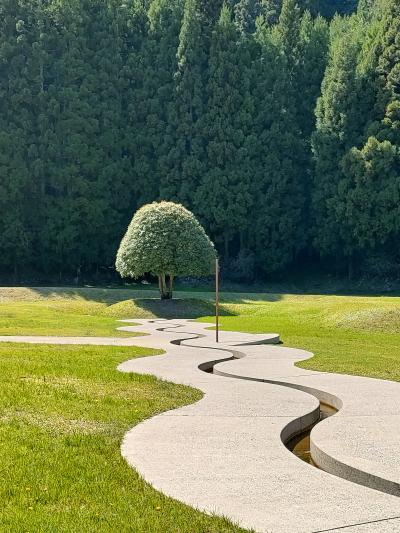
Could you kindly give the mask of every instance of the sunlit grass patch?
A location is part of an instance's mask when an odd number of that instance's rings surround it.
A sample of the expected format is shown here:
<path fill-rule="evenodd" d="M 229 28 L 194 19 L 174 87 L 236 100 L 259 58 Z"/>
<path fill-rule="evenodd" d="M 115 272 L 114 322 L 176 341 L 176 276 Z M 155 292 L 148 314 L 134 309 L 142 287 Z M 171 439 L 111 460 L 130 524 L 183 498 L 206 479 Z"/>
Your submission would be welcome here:
<path fill-rule="evenodd" d="M 400 307 L 394 308 L 373 308 L 346 313 L 341 316 L 339 315 L 336 323 L 338 327 L 368 331 L 379 331 L 393 333 L 400 333 Z"/>
<path fill-rule="evenodd" d="M 0 335 L 48 335 L 77 336 L 123 336 L 132 335 L 122 332 L 115 330 L 118 325 L 114 319 L 103 315 L 106 304 L 98 302 L 72 299 L 39 300 L 31 302 L 20 301 L 0 303 Z"/>
<path fill-rule="evenodd" d="M 32 410 L 14 409 L 5 409 L 0 416 L 0 424 L 8 424 L 19 428 L 23 425 L 30 426 L 34 426 L 53 435 L 92 435 L 98 433 L 113 434 L 122 429 L 112 422 L 107 423 L 92 420 L 78 419 L 67 419 L 59 415 L 49 416 L 45 416 Z"/>

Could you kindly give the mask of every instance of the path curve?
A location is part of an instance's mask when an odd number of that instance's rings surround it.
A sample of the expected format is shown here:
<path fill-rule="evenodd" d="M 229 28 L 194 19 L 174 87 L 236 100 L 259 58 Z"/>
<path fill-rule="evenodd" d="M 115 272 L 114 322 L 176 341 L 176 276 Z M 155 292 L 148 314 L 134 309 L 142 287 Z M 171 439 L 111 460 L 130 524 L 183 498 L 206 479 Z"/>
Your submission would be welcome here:
<path fill-rule="evenodd" d="M 294 362 L 312 357 L 309 352 L 263 344 L 278 341 L 278 335 L 256 335 L 222 332 L 220 344 L 216 344 L 208 325 L 184 320 L 130 320 L 136 324 L 117 328 L 125 331 L 144 332 L 149 336 L 128 338 L 62 337 L 0 337 L 0 341 L 64 344 L 90 344 L 137 345 L 164 349 L 167 354 L 128 361 L 119 366 L 120 371 L 153 374 L 160 378 L 197 387 L 205 393 L 204 398 L 195 404 L 161 414 L 141 423 L 128 432 L 122 444 L 122 454 L 154 487 L 175 498 L 207 512 L 216 512 L 259 532 L 315 533 L 324 531 L 377 532 L 400 532 L 400 486 L 400 463 L 398 451 L 400 440 L 400 384 L 387 381 L 307 371 L 294 366 Z M 338 414 L 318 424 L 311 433 L 311 449 L 314 460 L 323 468 L 345 478 L 355 478 L 359 485 L 317 469 L 299 460 L 282 445 L 283 440 L 313 424 L 319 417 L 319 403 L 315 397 L 341 408 Z M 213 375 L 200 371 L 199 366 L 226 359 L 215 366 Z M 227 352 L 235 352 L 236 360 L 227 360 Z M 374 490 L 366 486 L 372 484 L 381 490 Z"/>

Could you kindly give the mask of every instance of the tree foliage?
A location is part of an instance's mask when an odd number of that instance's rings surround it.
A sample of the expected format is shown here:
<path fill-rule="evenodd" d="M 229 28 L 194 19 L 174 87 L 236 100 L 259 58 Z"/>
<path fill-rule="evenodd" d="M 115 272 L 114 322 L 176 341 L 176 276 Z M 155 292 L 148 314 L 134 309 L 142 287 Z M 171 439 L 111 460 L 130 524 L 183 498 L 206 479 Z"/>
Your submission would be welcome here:
<path fill-rule="evenodd" d="M 394 0 L 361 0 L 357 12 L 351 0 L 157 0 L 76 0 L 39 2 L 0 0 L 0 270 L 20 279 L 31 273 L 79 281 L 86 276 L 97 277 L 110 272 L 121 235 L 131 216 L 142 205 L 159 200 L 177 201 L 193 211 L 218 247 L 225 272 L 237 270 L 239 279 L 269 276 L 300 268 L 319 258 L 330 270 L 361 265 L 370 256 L 400 261 L 395 252 L 399 238 L 397 205 L 400 169 L 400 71 L 399 4 Z"/>
<path fill-rule="evenodd" d="M 149 204 L 142 207 L 135 213 L 126 233 L 121 242 L 116 259 L 116 267 L 121 276 L 137 278 L 147 273 L 151 273 L 159 278 L 160 293 L 163 299 L 172 297 L 173 280 L 175 276 L 206 276 L 212 273 L 216 256 L 214 246 L 193 214 L 181 205 L 176 203 L 163 201 Z M 169 287 L 166 286 L 166 276 L 169 276 Z"/>
<path fill-rule="evenodd" d="M 400 71 L 399 67 L 400 47 L 399 31 L 400 13 L 398 2 L 391 0 L 381 0 L 373 4 L 365 2 L 360 5 L 359 15 L 348 22 L 344 31 L 338 32 L 331 49 L 331 55 L 317 108 L 317 127 L 313 139 L 316 162 L 315 168 L 314 209 L 316 220 L 316 245 L 323 255 L 347 258 L 351 272 L 355 259 L 378 253 L 394 257 L 395 244 L 399 238 L 398 205 L 400 178 L 400 162 L 399 158 L 400 138 L 399 120 L 400 116 Z"/>

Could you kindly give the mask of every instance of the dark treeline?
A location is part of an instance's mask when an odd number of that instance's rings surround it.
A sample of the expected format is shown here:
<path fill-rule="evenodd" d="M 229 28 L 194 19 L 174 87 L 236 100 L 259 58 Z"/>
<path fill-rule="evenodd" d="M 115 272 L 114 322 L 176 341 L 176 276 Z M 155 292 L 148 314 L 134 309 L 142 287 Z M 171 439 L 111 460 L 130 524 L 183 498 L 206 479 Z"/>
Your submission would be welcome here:
<path fill-rule="evenodd" d="M 358 270 L 395 272 L 399 263 L 400 209 L 400 13 L 399 0 L 363 0 L 354 14 L 354 1 L 281 0 L 153 0 L 0 0 L 0 270 L 17 278 L 28 273 L 63 277 L 95 274 L 113 266 L 118 244 L 134 211 L 143 204 L 158 199 L 176 200 L 192 210 L 206 227 L 233 278 L 245 280 L 277 274 L 318 262 L 333 271 Z M 342 12 L 331 19 L 334 10 Z"/>

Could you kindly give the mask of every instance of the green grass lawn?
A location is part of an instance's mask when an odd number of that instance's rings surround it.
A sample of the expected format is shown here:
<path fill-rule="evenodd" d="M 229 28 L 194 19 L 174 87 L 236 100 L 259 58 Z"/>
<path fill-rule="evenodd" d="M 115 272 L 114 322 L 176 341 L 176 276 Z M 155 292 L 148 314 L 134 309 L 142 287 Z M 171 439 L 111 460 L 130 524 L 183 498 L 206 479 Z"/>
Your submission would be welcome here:
<path fill-rule="evenodd" d="M 120 442 L 125 432 L 140 421 L 157 413 L 196 401 L 202 396 L 200 392 L 190 388 L 159 381 L 152 377 L 118 373 L 116 366 L 127 359 L 157 352 L 141 348 L 22 345 L 0 343 L 0 470 L 1 474 L 0 495 L 0 531 L 9 533 L 100 532 L 234 532 L 242 531 L 223 519 L 209 517 L 158 493 L 141 480 L 135 471 L 128 466 L 120 455 Z"/>
<path fill-rule="evenodd" d="M 237 303 L 224 303 L 232 316 L 222 316 L 221 324 L 224 329 L 250 332 L 254 333 L 270 331 L 280 333 L 284 345 L 309 350 L 316 356 L 297 365 L 304 368 L 323 371 L 345 373 L 400 381 L 400 297 L 339 296 L 325 295 L 320 296 L 302 295 L 271 295 L 269 301 L 253 300 Z M 203 320 L 212 321 L 211 317 Z"/>
<path fill-rule="evenodd" d="M 3 482 L 0 486 L 0 532 L 155 532 L 194 533 L 242 531 L 225 520 L 207 516 L 163 496 L 144 483 L 120 456 L 120 444 L 123 434 L 136 423 L 157 413 L 196 401 L 201 397 L 200 391 L 159 381 L 152 377 L 120 374 L 116 369 L 118 363 L 133 357 L 149 355 L 151 351 L 138 348 L 22 345 L 0 343 L 0 469 Z M 305 368 L 372 376 L 400 381 L 400 298 L 387 296 L 356 296 L 223 293 L 221 325 L 224 329 L 252 332 L 276 332 L 281 334 L 284 344 L 313 351 L 317 356 L 300 364 Z M 158 302 L 156 291 L 123 289 L 0 289 L 0 334 L 115 335 L 116 318 L 176 317 L 187 316 L 212 323 L 212 294 L 198 291 L 177 292 L 176 302 Z"/>

